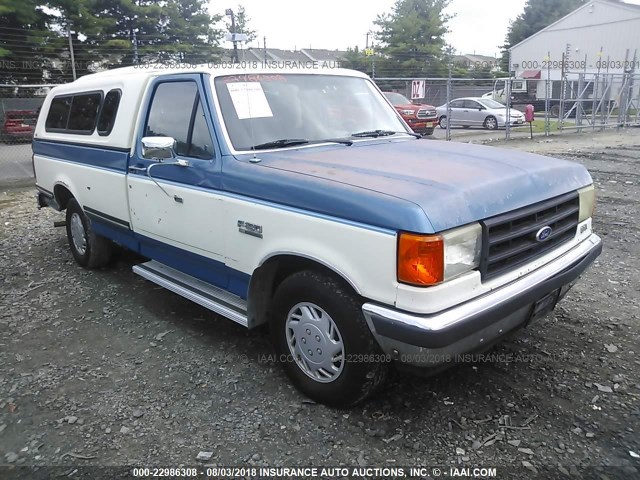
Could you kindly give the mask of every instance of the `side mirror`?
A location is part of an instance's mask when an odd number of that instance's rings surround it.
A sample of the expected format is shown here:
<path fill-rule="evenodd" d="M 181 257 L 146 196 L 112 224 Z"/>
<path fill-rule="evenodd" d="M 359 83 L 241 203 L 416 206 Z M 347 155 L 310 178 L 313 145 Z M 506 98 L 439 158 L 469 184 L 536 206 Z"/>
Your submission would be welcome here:
<path fill-rule="evenodd" d="M 170 137 L 145 137 L 141 139 L 142 147 L 142 157 L 146 159 L 158 159 L 158 160 L 175 158 L 175 146 L 176 142 L 174 138 Z"/>

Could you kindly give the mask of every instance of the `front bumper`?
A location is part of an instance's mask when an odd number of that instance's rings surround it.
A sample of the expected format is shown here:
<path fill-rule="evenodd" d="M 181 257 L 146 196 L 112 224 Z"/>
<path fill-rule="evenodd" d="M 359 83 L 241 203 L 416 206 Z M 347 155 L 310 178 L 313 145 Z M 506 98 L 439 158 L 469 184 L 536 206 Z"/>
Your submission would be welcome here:
<path fill-rule="evenodd" d="M 511 118 L 509 123 L 510 125 L 515 127 L 519 126 L 523 126 L 527 125 L 527 122 L 522 119 L 523 120 Z M 506 118 L 498 118 L 498 121 L 499 127 L 505 127 L 507 122 L 506 123 Z"/>
<path fill-rule="evenodd" d="M 433 130 L 437 125 L 438 120 L 435 117 L 430 119 L 407 119 L 408 124 L 415 133 L 422 133 Z"/>
<path fill-rule="evenodd" d="M 536 302 L 552 292 L 559 291 L 558 301 L 602 252 L 601 238 L 594 234 L 560 257 L 521 278 L 481 296 L 446 310 L 431 315 L 418 315 L 371 303 L 365 303 L 362 308 L 369 327 L 384 352 L 402 363 L 425 367 L 430 367 L 454 361 L 457 356 L 487 348 L 511 331 L 523 326 L 530 320 Z"/>

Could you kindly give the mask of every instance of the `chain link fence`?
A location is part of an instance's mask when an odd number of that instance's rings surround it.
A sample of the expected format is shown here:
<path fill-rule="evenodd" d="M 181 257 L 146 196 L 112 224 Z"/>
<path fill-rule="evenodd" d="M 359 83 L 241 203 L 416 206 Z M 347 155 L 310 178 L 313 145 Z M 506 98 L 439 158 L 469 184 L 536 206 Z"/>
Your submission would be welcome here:
<path fill-rule="evenodd" d="M 38 115 L 43 102 L 52 85 L 6 85 L 0 85 L 0 180 L 8 180 L 30 178 L 33 174 L 31 167 L 31 158 L 32 154 L 31 143 Z"/>
<path fill-rule="evenodd" d="M 564 131 L 584 133 L 590 131 L 601 131 L 607 128 L 640 127 L 640 73 L 573 73 L 567 72 L 560 81 L 543 80 L 452 78 L 374 78 L 382 91 L 399 93 L 405 96 L 407 103 L 426 104 L 435 107 L 436 117 L 428 119 L 436 126 L 430 136 L 435 139 L 463 141 L 479 141 L 546 136 Z M 32 177 L 31 164 L 31 140 L 40 108 L 46 95 L 54 85 L 5 85 L 0 85 L 0 180 Z M 527 123 L 522 113 L 529 104 L 535 107 L 535 120 Z"/>
<path fill-rule="evenodd" d="M 383 92 L 398 92 L 407 98 L 407 103 L 436 106 L 439 129 L 434 132 L 434 138 L 465 141 L 546 136 L 563 131 L 601 131 L 607 128 L 640 126 L 640 74 L 631 72 L 622 74 L 602 73 L 592 74 L 565 72 L 561 80 L 550 80 L 510 78 L 492 79 L 460 78 L 375 78 L 376 82 Z M 529 123 L 524 114 L 528 105 L 533 105 L 534 119 Z"/>

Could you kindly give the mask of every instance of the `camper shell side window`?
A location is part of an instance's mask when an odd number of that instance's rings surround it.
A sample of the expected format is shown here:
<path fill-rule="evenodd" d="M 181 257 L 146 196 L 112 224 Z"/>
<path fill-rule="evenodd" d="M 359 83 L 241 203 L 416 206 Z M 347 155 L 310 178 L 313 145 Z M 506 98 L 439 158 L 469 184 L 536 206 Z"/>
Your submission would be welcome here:
<path fill-rule="evenodd" d="M 115 123 L 116 118 L 121 97 L 121 91 L 118 89 L 111 89 L 106 95 L 102 103 L 97 123 L 97 131 L 100 136 L 108 136 L 111 132 Z"/>
<path fill-rule="evenodd" d="M 117 89 L 112 89 L 105 96 L 102 91 L 92 92 L 84 92 L 76 94 L 66 94 L 54 97 L 51 103 L 45 123 L 46 132 L 82 135 L 92 135 L 96 129 L 100 136 L 108 136 L 113 128 L 121 97 L 121 91 Z"/>

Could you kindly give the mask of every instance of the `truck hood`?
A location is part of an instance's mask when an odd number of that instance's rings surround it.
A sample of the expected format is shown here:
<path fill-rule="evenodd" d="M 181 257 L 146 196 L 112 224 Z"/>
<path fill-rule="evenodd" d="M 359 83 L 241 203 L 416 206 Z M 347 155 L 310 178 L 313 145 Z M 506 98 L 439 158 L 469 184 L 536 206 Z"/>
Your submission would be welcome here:
<path fill-rule="evenodd" d="M 308 148 L 260 153 L 261 167 L 309 176 L 322 181 L 317 183 L 319 189 L 327 182 L 338 183 L 398 198 L 417 205 L 424 211 L 435 233 L 510 211 L 566 193 L 592 183 L 590 175 L 582 164 L 514 150 L 451 142 L 438 142 L 423 140 L 391 139 L 383 143 L 377 142 L 322 148 Z"/>

